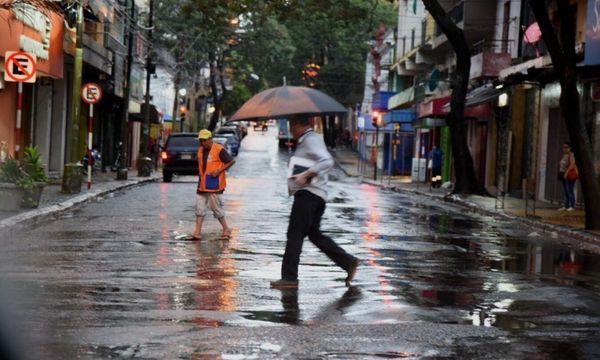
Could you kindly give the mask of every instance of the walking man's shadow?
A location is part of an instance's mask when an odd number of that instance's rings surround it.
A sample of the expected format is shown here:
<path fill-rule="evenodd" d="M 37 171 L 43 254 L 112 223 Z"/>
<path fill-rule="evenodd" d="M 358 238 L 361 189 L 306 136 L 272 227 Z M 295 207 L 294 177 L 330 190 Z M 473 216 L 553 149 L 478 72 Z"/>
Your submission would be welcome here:
<path fill-rule="evenodd" d="M 281 322 L 294 325 L 305 324 L 311 324 L 325 322 L 337 322 L 343 315 L 346 309 L 354 304 L 362 298 L 362 292 L 358 286 L 350 286 L 342 296 L 342 297 L 324 306 L 314 318 L 302 321 L 300 315 L 300 309 L 298 303 L 298 289 L 281 289 L 281 300 L 284 311 L 281 318 Z"/>

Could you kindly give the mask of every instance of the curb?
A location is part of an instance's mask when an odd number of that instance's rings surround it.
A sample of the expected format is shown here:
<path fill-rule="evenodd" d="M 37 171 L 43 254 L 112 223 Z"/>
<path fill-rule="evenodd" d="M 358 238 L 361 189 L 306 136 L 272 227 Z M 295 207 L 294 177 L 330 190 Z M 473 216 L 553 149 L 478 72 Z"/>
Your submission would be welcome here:
<path fill-rule="evenodd" d="M 593 251 L 600 252 L 600 237 L 595 235 L 557 225 L 545 223 L 540 221 L 509 214 L 486 209 L 466 200 L 456 196 L 444 196 L 413 190 L 404 189 L 394 186 L 389 187 L 381 184 L 366 180 L 362 180 L 362 183 L 402 193 L 410 193 L 418 195 L 425 196 L 451 203 L 468 209 L 473 212 L 490 216 L 518 222 L 538 230 L 543 234 L 546 233 L 554 235 L 558 235 L 558 237 L 552 236 L 548 239 L 559 244 L 567 244 L 575 248 L 585 248 Z M 563 237 L 567 239 L 559 239 Z M 579 241 L 579 243 L 574 242 Z"/>
<path fill-rule="evenodd" d="M 46 207 L 29 211 L 9 217 L 0 221 L 0 233 L 8 232 L 37 224 L 51 219 L 55 219 L 64 212 L 78 208 L 99 198 L 118 191 L 127 189 L 151 182 L 159 181 L 160 177 L 150 177 L 146 179 L 132 180 L 121 183 L 116 183 L 119 185 L 107 189 L 92 191 L 85 194 L 78 195 L 66 201 Z"/>

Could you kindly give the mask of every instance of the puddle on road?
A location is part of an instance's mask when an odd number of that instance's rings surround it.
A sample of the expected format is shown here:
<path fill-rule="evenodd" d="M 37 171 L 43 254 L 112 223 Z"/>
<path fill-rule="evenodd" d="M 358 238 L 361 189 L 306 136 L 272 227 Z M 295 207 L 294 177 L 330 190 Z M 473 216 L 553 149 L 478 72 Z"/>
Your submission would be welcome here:
<path fill-rule="evenodd" d="M 255 326 L 265 323 L 299 325 L 322 324 L 427 322 L 499 327 L 517 337 L 524 335 L 534 339 L 544 351 L 569 351 L 575 354 L 598 347 L 592 339 L 598 339 L 600 318 L 600 256 L 546 243 L 512 223 L 448 211 L 445 204 L 418 203 L 411 198 L 378 191 L 359 185 L 343 192 L 337 189 L 327 210 L 324 226 L 346 250 L 363 259 L 353 287 L 347 290 L 343 284 L 344 274 L 307 241 L 302 255 L 300 291 L 279 291 L 268 288 L 268 281 L 277 278 L 285 242 L 285 223 L 289 209 L 287 197 L 263 204 L 247 201 L 252 207 L 239 209 L 246 215 L 245 229 L 227 242 L 207 241 L 192 243 L 172 241 L 171 231 L 192 228 L 190 224 L 177 223 L 175 219 L 189 219 L 190 207 L 182 208 L 178 214 L 163 209 L 159 220 L 133 232 L 129 222 L 114 231 L 101 222 L 102 230 L 88 231 L 83 227 L 73 230 L 53 230 L 48 237 L 67 240 L 40 264 L 51 266 L 68 264 L 74 267 L 64 278 L 44 283 L 46 295 L 58 300 L 52 310 L 74 311 L 73 318 L 106 327 L 122 322 L 167 321 L 199 327 L 216 327 L 232 325 Z M 400 352 L 359 355 L 402 357 Z M 102 239 L 125 238 L 129 241 L 107 241 Z M 107 202 L 96 206 L 110 211 Z M 84 255 L 78 258 L 69 250 L 76 250 Z M 89 240 L 76 245 L 70 239 Z M 331 353 L 331 357 L 348 355 Z"/>

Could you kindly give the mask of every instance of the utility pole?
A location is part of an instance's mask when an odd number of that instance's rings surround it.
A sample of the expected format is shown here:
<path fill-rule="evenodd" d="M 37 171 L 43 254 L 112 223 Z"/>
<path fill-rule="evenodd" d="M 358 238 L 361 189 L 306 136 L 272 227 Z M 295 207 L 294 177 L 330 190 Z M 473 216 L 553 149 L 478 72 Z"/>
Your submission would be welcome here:
<path fill-rule="evenodd" d="M 127 154 L 129 146 L 128 135 L 128 120 L 129 110 L 131 70 L 132 70 L 133 54 L 134 29 L 135 7 L 134 0 L 129 0 L 130 8 L 130 14 L 127 26 L 128 30 L 128 49 L 126 61 L 126 74 L 123 99 L 124 103 L 121 127 L 121 160 L 119 164 L 119 168 L 117 170 L 117 180 L 127 180 L 128 176 L 127 164 L 128 158 Z"/>
<path fill-rule="evenodd" d="M 153 48 L 152 44 L 153 20 L 153 0 L 149 0 L 148 39 L 146 62 L 146 81 L 145 104 L 144 121 L 143 121 L 140 159 L 138 159 L 138 175 L 146 177 L 151 175 L 153 164 L 149 147 L 150 127 L 150 88 L 151 76 L 153 72 L 152 55 Z"/>
<path fill-rule="evenodd" d="M 62 193 L 77 193 L 81 191 L 82 178 L 81 169 L 81 165 L 78 164 L 80 155 L 79 129 L 81 105 L 81 101 L 80 96 L 82 80 L 83 54 L 83 5 L 80 0 L 76 0 L 76 21 L 75 25 L 76 33 L 76 37 L 74 63 L 71 104 L 70 145 L 69 163 L 65 164 L 63 171 L 62 188 Z"/>
<path fill-rule="evenodd" d="M 175 125 L 179 122 L 179 89 L 180 85 L 181 77 L 179 66 L 180 56 L 181 51 L 182 50 L 178 49 L 177 54 L 175 69 L 174 89 L 175 93 L 173 106 L 172 119 L 172 131 L 176 133 L 176 129 Z"/>
<path fill-rule="evenodd" d="M 376 132 L 374 147 L 375 151 L 374 152 L 374 162 L 373 166 L 374 170 L 374 181 L 378 180 L 377 179 L 377 166 L 378 152 L 379 132 L 379 128 L 382 126 L 383 122 L 383 118 L 382 120 L 383 115 L 377 111 L 372 112 L 372 126 L 375 128 Z"/>
<path fill-rule="evenodd" d="M 378 150 L 379 128 L 379 124 L 378 124 L 376 125 L 375 126 L 376 131 L 375 144 L 375 153 L 374 170 L 374 181 L 378 180 L 377 179 L 377 166 Z"/>

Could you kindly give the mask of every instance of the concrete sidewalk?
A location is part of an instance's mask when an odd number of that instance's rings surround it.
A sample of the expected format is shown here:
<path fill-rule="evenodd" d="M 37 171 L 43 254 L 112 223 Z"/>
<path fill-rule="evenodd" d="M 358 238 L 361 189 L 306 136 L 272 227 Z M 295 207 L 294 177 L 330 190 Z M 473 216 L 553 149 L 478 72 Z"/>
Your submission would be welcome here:
<path fill-rule="evenodd" d="M 148 182 L 157 181 L 162 178 L 161 172 L 154 171 L 150 177 L 141 177 L 137 176 L 137 170 L 129 169 L 127 180 L 116 180 L 116 172 L 98 173 L 94 173 L 92 179 L 92 184 L 91 189 L 87 190 L 87 182 L 85 177 L 82 185 L 82 189 L 80 193 L 72 194 L 62 194 L 60 179 L 50 181 L 44 188 L 39 207 L 34 209 L 21 209 L 17 211 L 4 211 L 0 210 L 0 232 L 26 226 L 55 217 L 66 211 L 71 210 L 86 203 L 93 201 L 98 198 L 114 192 Z"/>
<path fill-rule="evenodd" d="M 472 211 L 494 216 L 516 220 L 540 230 L 542 234 L 549 234 L 562 242 L 567 242 L 578 247 L 585 246 L 600 251 L 600 231 L 588 231 L 584 229 L 585 222 L 583 209 L 577 209 L 571 212 L 557 211 L 559 205 L 510 197 L 498 198 L 473 195 L 465 196 L 450 195 L 450 189 L 433 188 L 427 183 L 412 182 L 409 176 L 402 177 L 394 176 L 390 178 L 379 171 L 377 177 L 377 181 L 373 181 L 373 166 L 364 161 L 360 161 L 357 152 L 347 149 L 339 149 L 334 152 L 338 165 L 348 176 L 361 177 L 363 182 L 373 185 L 391 189 L 402 192 L 409 192 L 455 203 L 468 208 Z"/>

